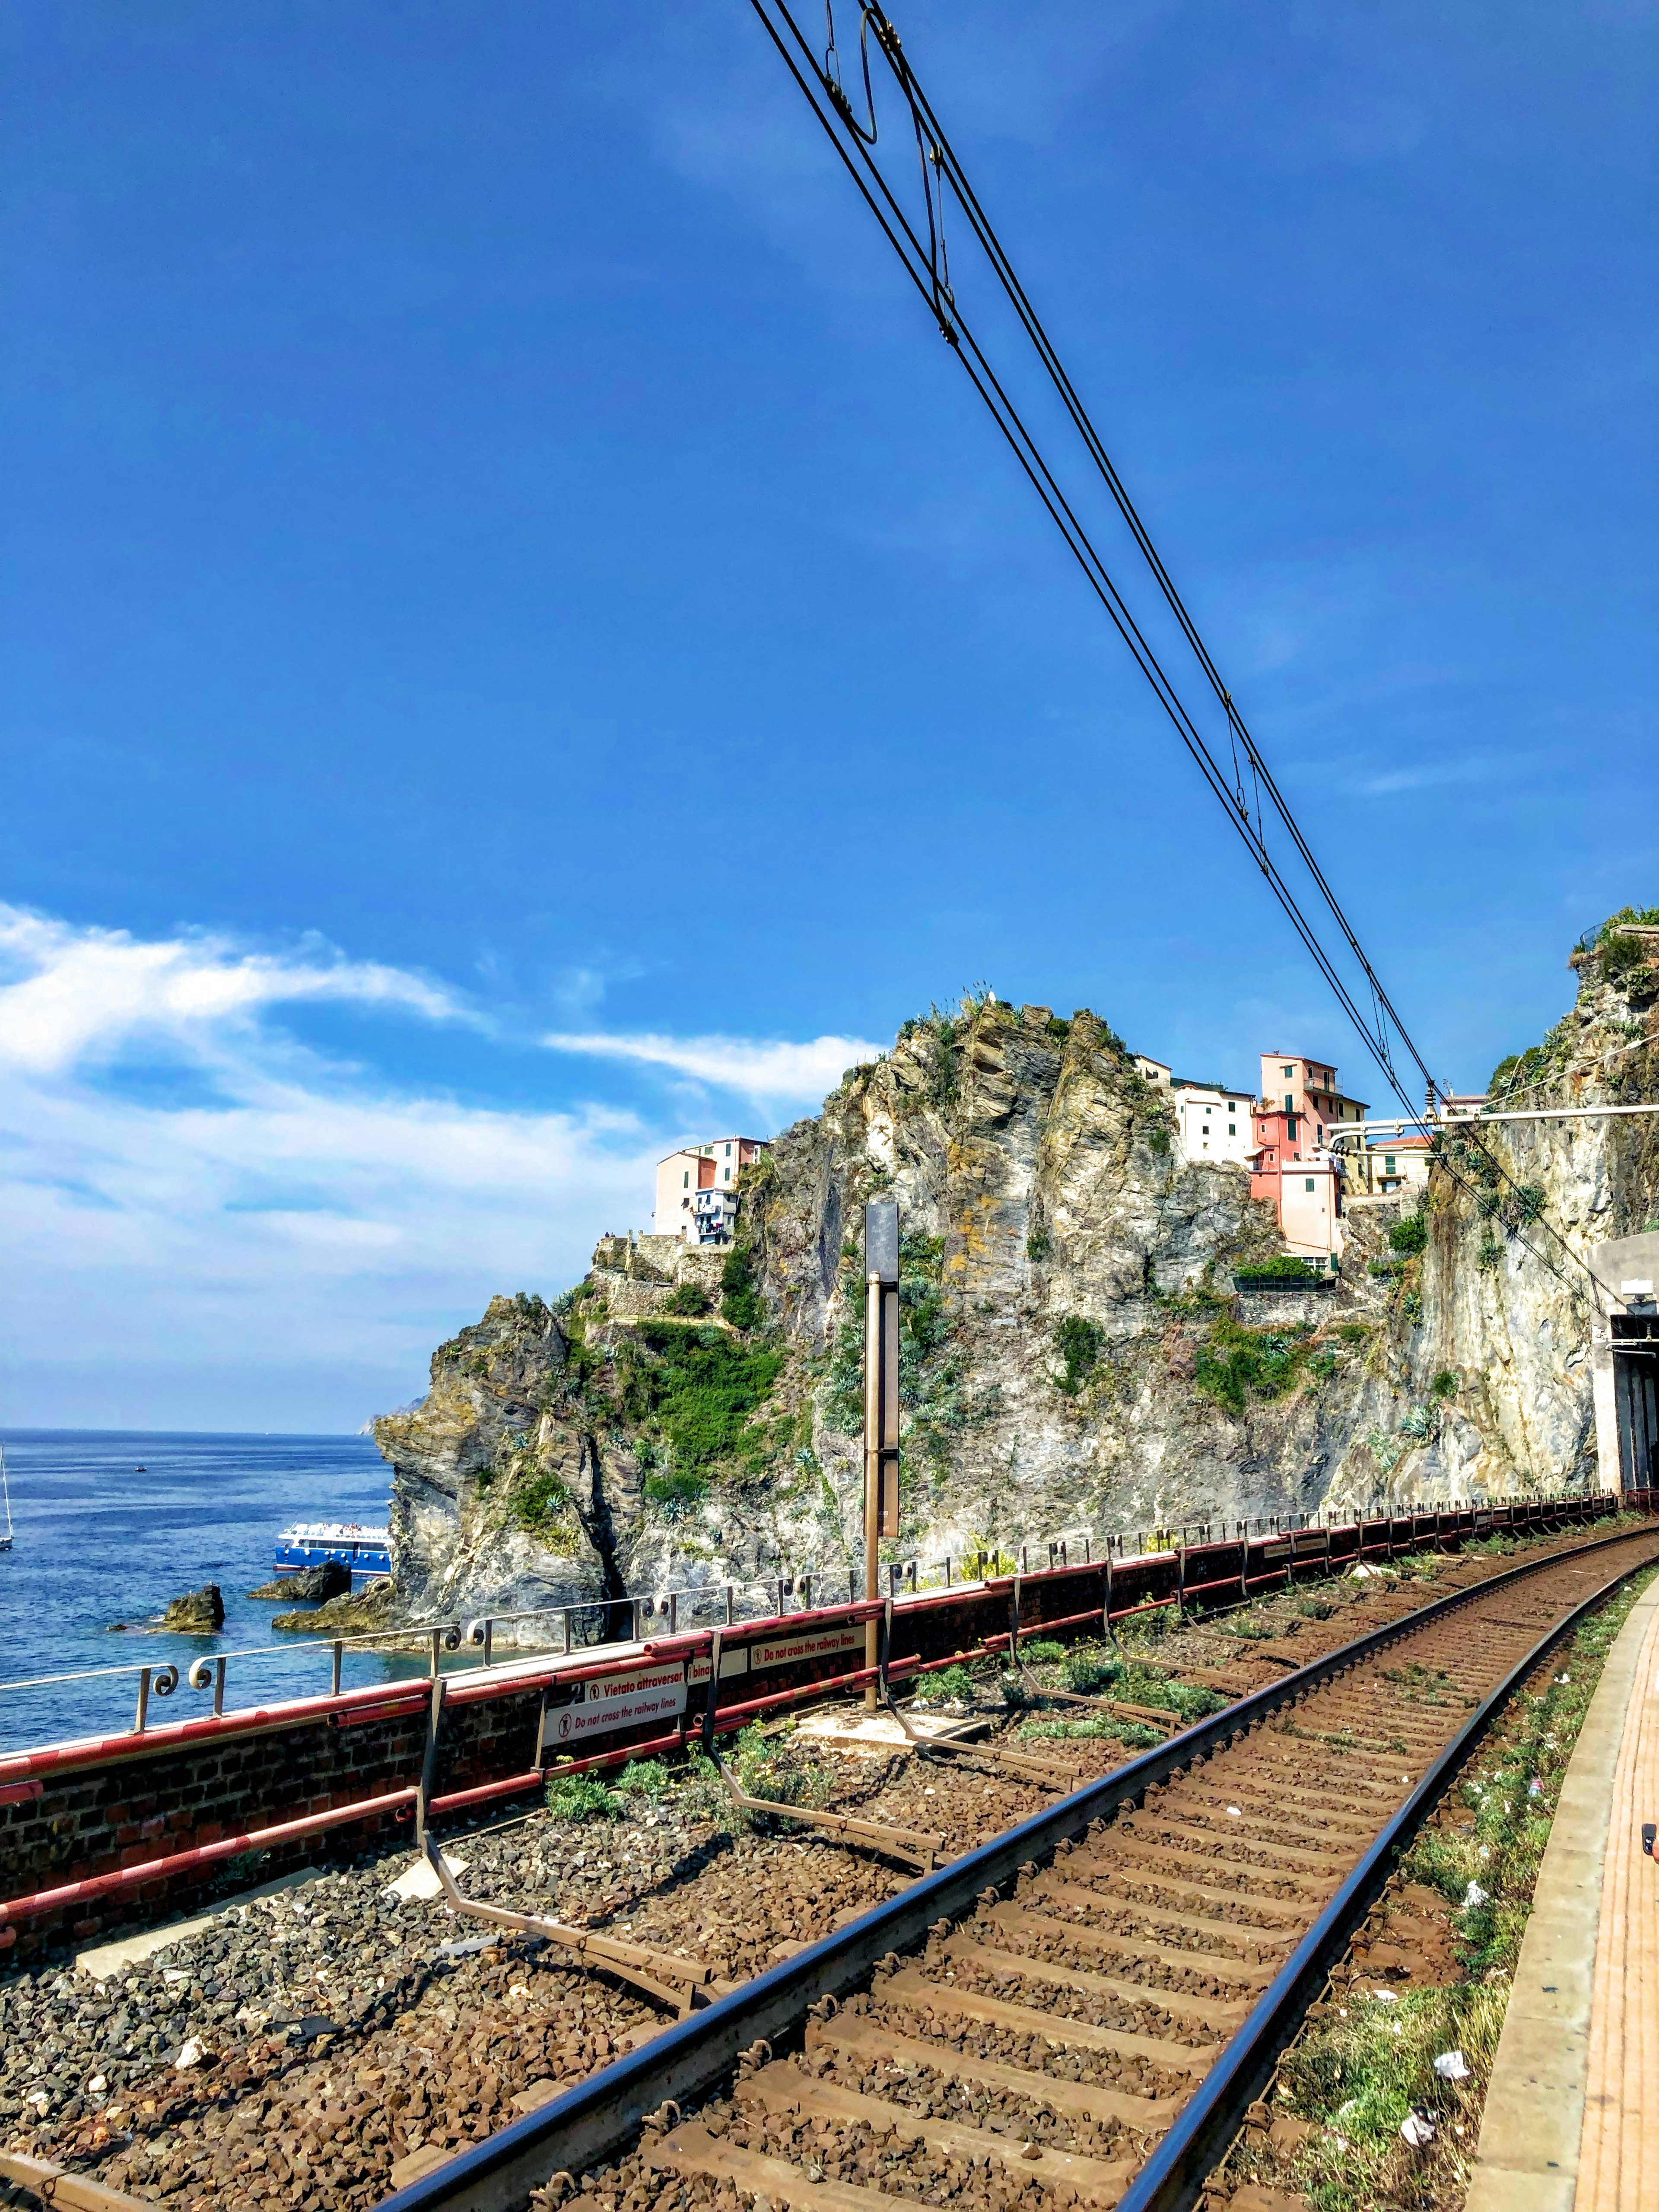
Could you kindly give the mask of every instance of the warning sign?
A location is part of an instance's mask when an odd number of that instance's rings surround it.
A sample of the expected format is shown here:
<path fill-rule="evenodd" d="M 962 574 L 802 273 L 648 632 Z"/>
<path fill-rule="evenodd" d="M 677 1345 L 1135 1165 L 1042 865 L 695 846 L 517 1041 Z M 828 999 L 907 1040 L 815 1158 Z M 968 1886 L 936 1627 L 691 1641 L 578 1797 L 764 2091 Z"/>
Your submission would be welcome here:
<path fill-rule="evenodd" d="M 643 1722 L 678 1718 L 686 1710 L 686 1677 L 683 1662 L 589 1680 L 581 1685 L 580 1699 L 547 1716 L 547 1741 L 562 1742 L 587 1735 L 633 1726 Z"/>
<path fill-rule="evenodd" d="M 837 1653 L 861 1650 L 866 1640 L 863 1627 L 850 1625 L 780 1638 L 750 1647 L 750 1668 L 757 1672 Z"/>

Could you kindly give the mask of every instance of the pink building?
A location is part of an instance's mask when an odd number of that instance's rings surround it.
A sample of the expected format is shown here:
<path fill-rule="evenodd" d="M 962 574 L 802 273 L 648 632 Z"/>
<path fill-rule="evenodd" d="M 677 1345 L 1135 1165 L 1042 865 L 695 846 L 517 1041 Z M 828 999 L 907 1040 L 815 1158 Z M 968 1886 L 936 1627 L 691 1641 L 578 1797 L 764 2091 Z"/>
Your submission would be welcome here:
<path fill-rule="evenodd" d="M 754 1163 L 765 1148 L 765 1141 L 747 1137 L 737 1137 L 683 1148 L 659 1162 L 653 1229 L 656 1235 L 678 1235 L 694 1243 L 719 1243 L 730 1242 L 738 1209 L 738 1194 L 743 1170 Z"/>
<path fill-rule="evenodd" d="M 1251 1195 L 1273 1202 L 1282 1237 L 1293 1254 L 1333 1266 L 1341 1246 L 1342 1182 L 1340 1166 L 1328 1141 L 1334 1126 L 1364 1121 L 1367 1105 L 1340 1092 L 1334 1066 L 1298 1055 L 1270 1053 L 1261 1057 L 1262 1099 L 1252 1115 Z"/>

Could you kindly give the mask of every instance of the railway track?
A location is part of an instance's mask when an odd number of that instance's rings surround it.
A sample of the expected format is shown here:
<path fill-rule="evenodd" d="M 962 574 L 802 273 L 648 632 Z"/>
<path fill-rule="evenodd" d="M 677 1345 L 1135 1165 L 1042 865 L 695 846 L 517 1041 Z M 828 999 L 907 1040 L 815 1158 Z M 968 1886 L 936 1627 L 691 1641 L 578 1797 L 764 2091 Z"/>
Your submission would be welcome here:
<path fill-rule="evenodd" d="M 1659 1529 L 1640 1529 L 1529 1562 L 1377 1628 L 1071 1795 L 654 2039 L 645 2047 L 387 2200 L 384 2212 L 502 2212 L 527 2204 L 587 2212 L 874 2211 L 894 2195 L 976 2212 L 1036 2212 L 1077 2204 L 1163 2212 L 1193 2203 L 1284 2045 L 1381 1889 L 1404 1841 L 1547 1644 L 1631 1571 L 1659 1558 Z"/>

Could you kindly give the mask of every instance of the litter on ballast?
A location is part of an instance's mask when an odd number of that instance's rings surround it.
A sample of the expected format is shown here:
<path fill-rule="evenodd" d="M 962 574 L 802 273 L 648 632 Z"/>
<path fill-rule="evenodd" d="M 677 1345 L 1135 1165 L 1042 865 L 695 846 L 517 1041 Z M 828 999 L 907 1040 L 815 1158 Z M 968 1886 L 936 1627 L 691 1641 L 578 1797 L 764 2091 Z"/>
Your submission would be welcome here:
<path fill-rule="evenodd" d="M 1477 1882 L 1471 1881 L 1468 1886 L 1462 1910 L 1473 1909 L 1489 1901 L 1489 1893 Z"/>
<path fill-rule="evenodd" d="M 1413 2148 L 1422 2148 L 1433 2141 L 1437 2134 L 1437 2128 L 1433 2119 L 1425 2109 L 1421 2106 L 1413 2108 L 1402 2124 L 1400 2131 L 1404 2140 Z"/>
<path fill-rule="evenodd" d="M 1432 2061 L 1433 2070 L 1442 2078 L 1449 2081 L 1458 2081 L 1468 2077 L 1471 2071 L 1461 2049 L 1455 2049 L 1437 2055 Z"/>

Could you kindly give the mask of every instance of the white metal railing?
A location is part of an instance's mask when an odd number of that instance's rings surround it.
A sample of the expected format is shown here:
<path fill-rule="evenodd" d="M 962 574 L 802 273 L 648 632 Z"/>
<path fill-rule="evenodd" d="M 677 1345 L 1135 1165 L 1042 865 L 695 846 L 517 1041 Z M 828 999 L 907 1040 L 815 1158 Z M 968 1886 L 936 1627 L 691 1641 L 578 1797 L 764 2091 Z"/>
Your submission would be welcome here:
<path fill-rule="evenodd" d="M 858 1567 L 788 1571 L 780 1563 L 780 1573 L 761 1581 L 708 1583 L 649 1593 L 624 1594 L 457 1620 L 420 1620 L 349 1636 L 298 1641 L 200 1656 L 182 1669 L 179 1662 L 125 1662 L 0 1683 L 0 1696 L 127 1677 L 136 1686 L 131 1734 L 143 1734 L 153 1723 L 152 1705 L 175 1694 L 183 1681 L 196 1692 L 211 1692 L 214 1716 L 223 1716 L 230 1662 L 287 1660 L 314 1651 L 325 1657 L 329 1695 L 340 1695 L 346 1653 L 424 1651 L 427 1680 L 443 1671 L 445 1656 L 465 1652 L 465 1666 L 493 1667 L 497 1629 L 545 1621 L 549 1634 L 514 1647 L 525 1657 L 625 1648 L 645 1641 L 645 1623 L 662 1620 L 669 1635 L 702 1625 L 727 1626 L 860 1601 Z M 1042 1542 L 1006 1550 L 985 1547 L 925 1563 L 919 1555 L 885 1563 L 888 1595 L 897 1600 L 981 1584 L 992 1577 L 1041 1571 L 1108 1559 L 1115 1563 L 1202 1546 L 1285 1536 L 1306 1529 L 1334 1529 L 1375 1519 L 1410 1519 L 1377 1495 L 1366 1508 L 1339 1514 L 1284 1514 L 1178 1524 L 1102 1534 L 1078 1526 Z M 1414 1511 L 1471 1511 L 1486 1528 L 1502 1507 L 1584 1502 L 1585 1493 L 1549 1492 Z M 0 1765 L 23 1753 L 0 1753 Z"/>

